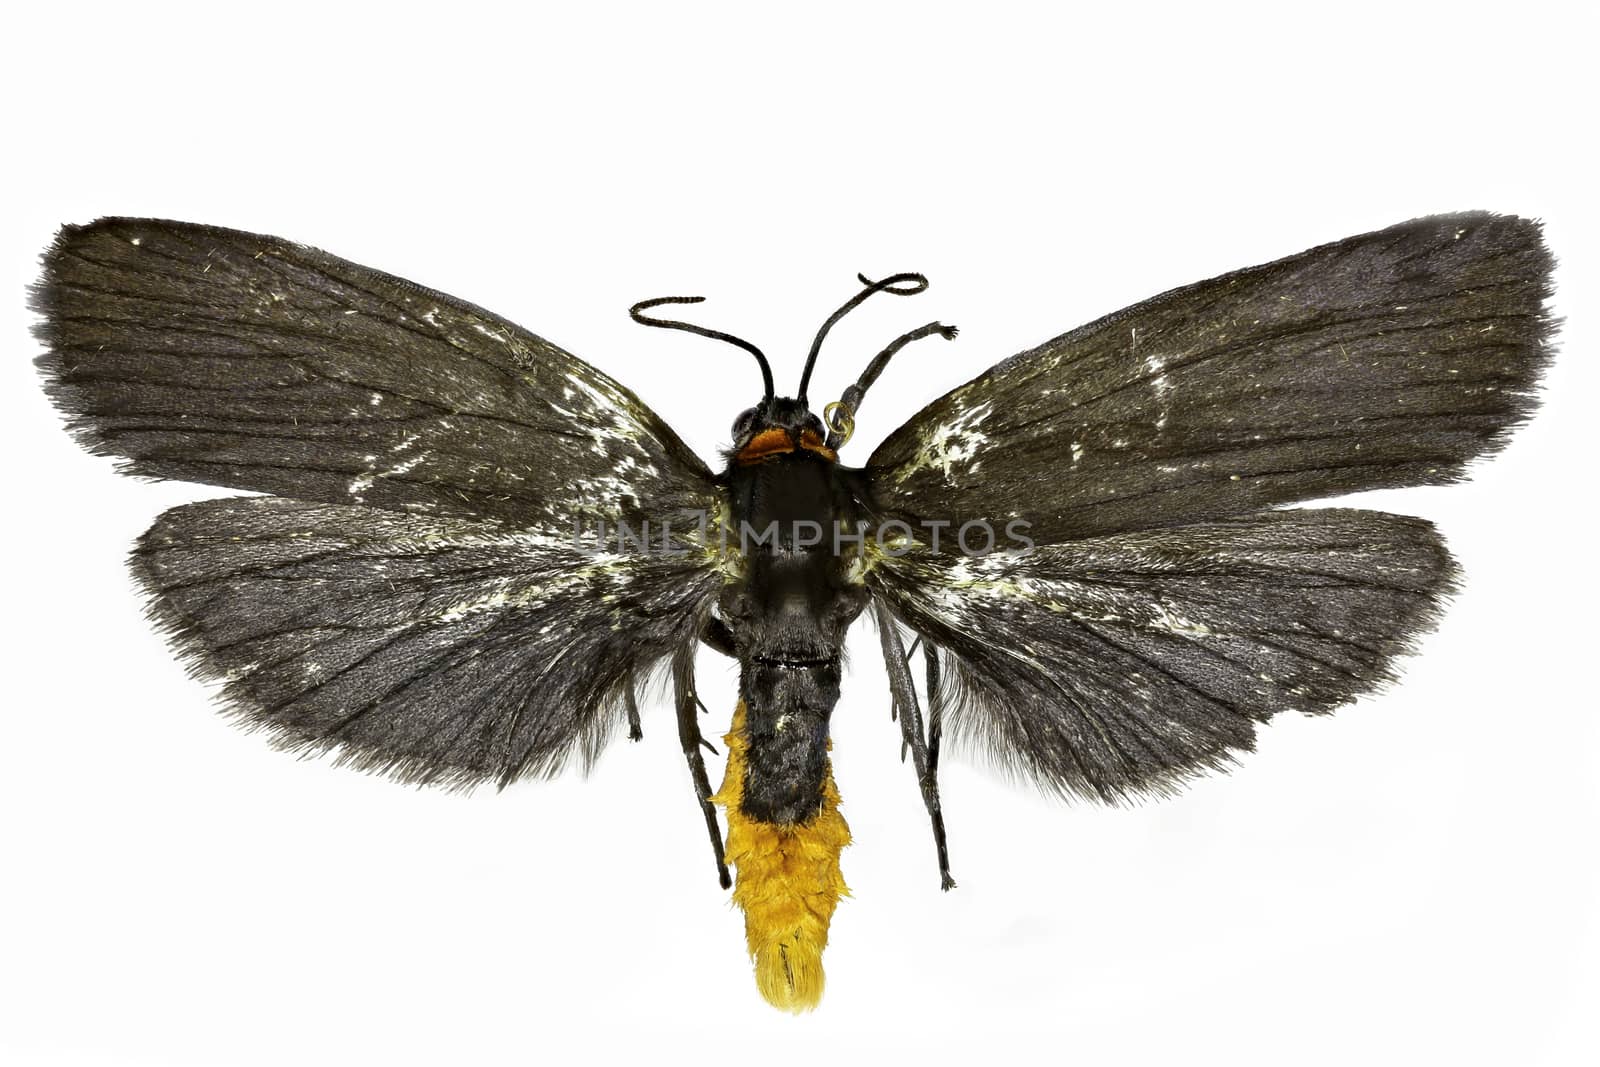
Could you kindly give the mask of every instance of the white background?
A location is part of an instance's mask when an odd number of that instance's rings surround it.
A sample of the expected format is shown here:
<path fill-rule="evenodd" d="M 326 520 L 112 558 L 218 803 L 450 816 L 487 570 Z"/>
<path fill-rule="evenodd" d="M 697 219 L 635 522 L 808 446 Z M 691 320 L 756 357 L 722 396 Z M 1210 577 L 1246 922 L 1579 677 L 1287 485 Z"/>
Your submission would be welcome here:
<path fill-rule="evenodd" d="M 1114 16 L 1010 5 L 666 6 L 274 5 L 138 6 L 9 13 L 4 53 L 3 429 L 7 456 L 4 755 L 0 779 L 0 1061 L 19 1064 L 206 1065 L 614 1062 L 937 1063 L 1022 1054 L 1081 1064 L 1597 1063 L 1595 604 L 1593 527 L 1596 315 L 1593 29 L 1566 4 L 1148 9 Z M 613 744 L 593 774 L 465 796 L 423 792 L 280 754 L 226 724 L 149 628 L 121 561 L 130 542 L 163 508 L 220 491 L 123 479 L 71 443 L 37 386 L 21 293 L 56 225 L 106 214 L 161 215 L 280 234 L 457 294 L 521 322 L 626 381 L 709 460 L 759 384 L 735 350 L 629 324 L 627 305 L 662 293 L 705 293 L 698 319 L 763 344 L 791 387 L 813 330 L 864 273 L 923 270 L 934 287 L 913 303 L 880 298 L 834 333 L 813 395 L 833 397 L 885 340 L 934 316 L 963 327 L 958 344 L 927 341 L 903 354 L 869 398 L 852 462 L 923 403 L 1008 354 L 1156 291 L 1419 215 L 1471 207 L 1541 216 L 1560 264 L 1556 310 L 1568 319 L 1541 415 L 1467 485 L 1382 494 L 1366 501 L 1440 522 L 1468 576 L 1464 590 L 1397 688 L 1324 719 L 1279 719 L 1235 773 L 1134 811 L 1061 806 L 955 759 L 943 775 L 957 892 L 939 894 L 925 815 L 898 748 L 870 628 L 862 624 L 835 726 L 835 768 L 854 833 L 819 1012 L 791 1019 L 758 999 L 744 955 L 741 920 L 719 889 L 665 705 L 648 707 L 642 745 Z M 702 683 L 721 730 L 733 703 L 734 671 L 707 654 Z"/>

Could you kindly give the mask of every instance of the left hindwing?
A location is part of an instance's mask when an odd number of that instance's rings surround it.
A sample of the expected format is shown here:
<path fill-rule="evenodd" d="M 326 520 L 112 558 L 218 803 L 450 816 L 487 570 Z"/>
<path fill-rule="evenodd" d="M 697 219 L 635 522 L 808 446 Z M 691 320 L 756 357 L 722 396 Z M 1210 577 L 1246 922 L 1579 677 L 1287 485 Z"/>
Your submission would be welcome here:
<path fill-rule="evenodd" d="M 699 609 L 720 582 L 697 555 L 585 552 L 573 546 L 570 530 L 408 515 L 368 508 L 258 497 L 210 501 L 169 510 L 140 541 L 133 558 L 135 573 L 152 596 L 152 611 L 203 675 L 221 679 L 230 707 L 246 726 L 264 728 L 282 748 L 337 752 L 342 761 L 412 782 L 463 785 L 553 772 L 574 752 L 592 758 L 620 720 L 629 691 L 658 660 L 696 641 Z"/>
<path fill-rule="evenodd" d="M 1051 790 L 1113 802 L 1140 793 L 1166 791 L 1194 773 L 1227 765 L 1233 751 L 1252 748 L 1255 726 L 1283 709 L 1321 713 L 1373 689 L 1390 677 L 1392 661 L 1428 626 L 1452 580 L 1454 565 L 1432 526 L 1423 520 L 1358 510 L 1293 510 L 1161 530 L 1119 534 L 978 557 L 918 551 L 880 559 L 867 572 L 867 582 L 901 620 L 941 652 L 956 695 L 947 717 L 955 733 Z"/>

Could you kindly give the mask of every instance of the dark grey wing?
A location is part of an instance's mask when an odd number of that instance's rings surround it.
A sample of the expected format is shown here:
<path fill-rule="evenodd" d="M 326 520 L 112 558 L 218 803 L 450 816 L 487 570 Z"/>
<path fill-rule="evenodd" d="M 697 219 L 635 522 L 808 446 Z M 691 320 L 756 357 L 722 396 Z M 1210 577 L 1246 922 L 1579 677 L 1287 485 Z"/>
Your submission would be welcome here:
<path fill-rule="evenodd" d="M 565 528 L 523 527 L 268 497 L 215 500 L 169 510 L 139 541 L 133 570 L 152 597 L 153 612 L 201 675 L 222 680 L 225 700 L 244 725 L 266 730 L 274 742 L 290 750 L 338 752 L 342 761 L 412 782 L 461 785 L 551 773 L 576 752 L 590 759 L 622 720 L 629 693 L 662 658 L 696 641 L 698 613 L 721 582 L 702 556 L 582 551 Z"/>
<path fill-rule="evenodd" d="M 338 750 L 347 761 L 409 780 L 459 784 L 553 771 L 574 750 L 593 755 L 627 705 L 633 685 L 663 657 L 693 644 L 716 579 L 715 559 L 695 547 L 694 530 L 719 507 L 720 493 L 704 464 L 635 395 L 583 361 L 502 319 L 438 292 L 272 237 L 158 220 L 109 219 L 61 231 L 36 292 L 48 390 L 90 450 L 124 458 L 127 472 L 261 491 L 287 498 L 226 500 L 168 511 L 140 543 L 134 568 L 180 646 L 200 672 L 225 679 L 225 698 L 242 719 L 291 749 Z M 575 541 L 577 526 L 598 520 L 673 531 L 686 554 L 586 554 Z"/>
<path fill-rule="evenodd" d="M 1166 293 L 1012 357 L 926 407 L 879 446 L 866 466 L 873 497 L 882 511 L 909 520 L 1028 522 L 1032 539 L 1049 542 L 1247 513 L 1267 506 L 1376 488 L 1443 483 L 1459 478 L 1469 460 L 1494 450 L 1531 411 L 1552 325 L 1544 307 L 1552 261 L 1534 221 L 1477 213 L 1420 219 Z"/>
<path fill-rule="evenodd" d="M 918 550 L 901 557 L 881 556 L 868 568 L 866 582 L 902 622 L 939 649 L 954 697 L 945 719 L 954 735 L 1054 791 L 1113 802 L 1145 792 L 1165 792 L 1194 774 L 1227 766 L 1233 752 L 1252 748 L 1255 726 L 1280 711 L 1325 712 L 1379 686 L 1392 675 L 1393 662 L 1431 623 L 1453 580 L 1454 566 L 1434 528 L 1423 520 L 1358 510 L 1289 510 L 1167 529 L 1107 535 L 980 558 Z"/>
<path fill-rule="evenodd" d="M 575 515 L 635 520 L 706 508 L 712 496 L 709 471 L 661 419 L 613 379 L 540 337 L 457 299 L 278 238 L 177 222 L 108 218 L 84 227 L 66 227 L 47 253 L 35 299 L 48 352 L 39 361 L 55 401 L 87 448 L 123 458 L 130 474 L 187 480 L 329 503 L 359 503 L 471 518 L 564 525 Z"/>

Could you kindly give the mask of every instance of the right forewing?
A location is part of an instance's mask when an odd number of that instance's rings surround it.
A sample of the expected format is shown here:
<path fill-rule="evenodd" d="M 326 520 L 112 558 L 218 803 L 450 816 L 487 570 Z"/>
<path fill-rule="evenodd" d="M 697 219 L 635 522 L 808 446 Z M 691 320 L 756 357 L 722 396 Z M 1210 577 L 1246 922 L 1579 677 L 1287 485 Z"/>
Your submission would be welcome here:
<path fill-rule="evenodd" d="M 1468 462 L 1499 447 L 1533 408 L 1536 383 L 1548 359 L 1550 259 L 1536 223 L 1520 218 L 1475 213 L 1419 219 L 1165 293 L 1014 356 L 927 406 L 881 444 L 867 464 L 874 500 L 880 509 L 906 520 L 1027 522 L 1033 539 L 1044 542 L 1201 521 L 1368 489 L 1449 482 L 1460 478 Z"/>

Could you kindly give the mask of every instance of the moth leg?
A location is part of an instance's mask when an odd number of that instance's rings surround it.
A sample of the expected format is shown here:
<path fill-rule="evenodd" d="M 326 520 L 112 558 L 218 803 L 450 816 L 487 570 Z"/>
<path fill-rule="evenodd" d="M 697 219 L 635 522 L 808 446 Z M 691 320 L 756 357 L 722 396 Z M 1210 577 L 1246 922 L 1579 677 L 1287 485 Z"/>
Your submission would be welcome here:
<path fill-rule="evenodd" d="M 907 649 L 905 659 L 908 664 L 922 642 L 921 635 L 915 635 L 913 642 Z M 897 721 L 898 716 L 896 703 L 891 701 L 891 721 Z M 907 757 L 908 744 L 903 740 L 902 744 L 901 759 L 903 763 Z"/>
<path fill-rule="evenodd" d="M 624 690 L 629 731 L 628 737 L 630 741 L 638 741 L 642 739 L 642 728 L 636 695 L 631 677 Z"/>
<path fill-rule="evenodd" d="M 723 620 L 710 616 L 700 631 L 700 640 L 715 651 L 731 658 L 736 658 L 736 654 L 732 632 Z"/>
<path fill-rule="evenodd" d="M 936 782 L 943 723 L 943 696 L 941 686 L 941 669 L 936 650 L 931 643 L 923 643 L 926 672 L 926 689 L 929 707 L 928 728 L 928 764 L 929 772 Z M 945 851 L 941 825 L 937 831 L 941 855 Z"/>
<path fill-rule="evenodd" d="M 723 840 L 718 820 L 710 799 L 712 792 L 701 750 L 706 743 L 700 731 L 697 716 L 699 702 L 694 688 L 693 665 L 694 643 L 689 643 L 675 653 L 672 664 L 672 674 L 681 747 L 688 763 L 697 797 L 706 823 L 713 849 L 721 888 L 731 888 L 732 881 L 725 862 Z"/>
<path fill-rule="evenodd" d="M 938 857 L 942 890 L 949 890 L 957 885 L 950 874 L 946 835 L 936 778 L 938 744 L 942 731 L 942 703 L 938 703 L 937 664 L 931 648 L 926 649 L 930 657 L 929 680 L 935 684 L 930 690 L 930 740 L 924 740 L 922 715 L 908 663 L 908 658 L 893 615 L 882 601 L 874 601 L 874 608 L 894 702 L 898 707 L 904 748 L 909 748 L 918 777 L 919 785 L 932 826 Z"/>

